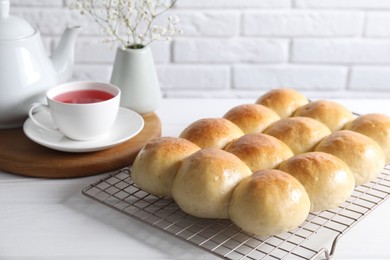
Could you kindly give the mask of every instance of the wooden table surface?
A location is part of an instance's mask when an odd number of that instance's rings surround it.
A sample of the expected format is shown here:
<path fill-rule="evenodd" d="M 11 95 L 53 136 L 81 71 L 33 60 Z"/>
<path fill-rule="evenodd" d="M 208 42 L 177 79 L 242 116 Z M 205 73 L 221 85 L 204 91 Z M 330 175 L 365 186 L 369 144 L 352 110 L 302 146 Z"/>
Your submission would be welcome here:
<path fill-rule="evenodd" d="M 58 180 L 26 177 L 0 172 L 0 259 L 23 260 L 38 260 L 58 259 L 62 260 L 97 259 L 217 259 L 216 257 L 183 241 L 140 223 L 85 197 L 80 193 L 83 188 L 107 175 L 106 173 L 88 177 Z M 348 232 L 339 242 L 334 259 L 390 259 L 390 200 L 388 200 Z M 191 122 L 204 117 L 221 117 L 227 110 L 236 105 L 246 103 L 253 103 L 252 99 L 164 99 L 160 108 L 156 112 L 161 119 L 163 136 L 176 136 Z M 357 113 L 381 112 L 390 115 L 390 99 L 369 100 L 365 99 L 334 99 Z"/>

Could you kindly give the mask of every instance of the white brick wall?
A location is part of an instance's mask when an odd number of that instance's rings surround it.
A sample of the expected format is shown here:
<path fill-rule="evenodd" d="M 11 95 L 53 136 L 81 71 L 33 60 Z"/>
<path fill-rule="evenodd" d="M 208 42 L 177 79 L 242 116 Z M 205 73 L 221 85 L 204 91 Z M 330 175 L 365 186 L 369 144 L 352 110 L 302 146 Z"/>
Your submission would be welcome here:
<path fill-rule="evenodd" d="M 180 27 L 185 33 L 171 42 L 156 42 L 151 45 L 164 95 L 170 97 L 256 97 L 270 88 L 289 87 L 298 89 L 312 97 L 390 97 L 390 0 L 184 0 L 179 0 L 177 6 L 168 12 L 180 16 Z M 83 25 L 83 30 L 77 41 L 74 79 L 81 81 L 86 79 L 108 81 L 110 77 L 115 51 L 101 43 L 102 38 L 97 27 L 66 7 L 73 0 L 11 0 L 11 12 L 26 19 L 39 28 L 49 52 L 53 49 L 59 39 L 64 28 L 69 25 Z"/>

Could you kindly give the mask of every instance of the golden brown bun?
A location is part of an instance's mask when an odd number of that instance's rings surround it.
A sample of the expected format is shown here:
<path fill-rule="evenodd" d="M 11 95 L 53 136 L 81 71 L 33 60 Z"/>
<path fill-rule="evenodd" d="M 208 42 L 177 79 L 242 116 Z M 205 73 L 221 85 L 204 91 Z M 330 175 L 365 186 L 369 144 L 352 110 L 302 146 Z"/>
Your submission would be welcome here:
<path fill-rule="evenodd" d="M 298 180 L 305 188 L 309 196 L 311 203 L 311 212 L 315 212 L 323 210 L 328 210 L 333 209 L 339 206 L 347 200 L 354 190 L 355 184 L 354 176 L 347 165 L 341 160 L 331 154 L 320 152 L 310 152 L 295 156 L 280 164 L 279 169 L 290 174 Z"/>
<path fill-rule="evenodd" d="M 275 112 L 268 108 L 264 106 L 257 104 L 243 104 L 245 105 L 240 105 L 233 108 L 226 113 L 223 117 L 227 119 L 237 125 L 245 134 L 254 133 L 260 133 L 272 123 L 280 119 L 280 117 Z"/>
<path fill-rule="evenodd" d="M 164 196 L 171 197 L 171 188 L 178 169 L 184 158 L 185 158 L 199 150 L 200 148 L 187 140 L 179 138 L 167 137 L 161 137 L 153 140 L 144 146 L 138 154 L 133 164 L 131 172 L 131 177 L 136 185 L 145 191 L 158 196 Z"/>
<path fill-rule="evenodd" d="M 263 105 L 271 109 L 277 113 L 281 118 L 291 117 L 295 111 L 298 107 L 302 106 L 308 103 L 307 98 L 300 93 L 292 89 L 281 88 L 283 89 L 275 89 L 268 92 L 263 95 L 257 99 L 256 103 Z"/>
<path fill-rule="evenodd" d="M 319 121 L 325 125 L 333 132 L 342 129 L 347 122 L 351 121 L 354 117 L 352 112 L 342 105 L 332 101 L 318 100 L 319 101 L 314 101 L 307 104 L 299 108 L 295 111 L 294 116 L 303 117 L 309 117 Z"/>
<path fill-rule="evenodd" d="M 382 170 L 385 164 L 385 158 L 382 150 L 377 143 L 368 137 L 359 133 L 347 130 L 341 130 L 333 133 L 322 141 L 316 148 L 315 151 L 320 151 L 332 154 L 345 162 L 349 167 L 354 175 L 356 185 L 360 185 L 370 181 L 377 177 Z"/>
<path fill-rule="evenodd" d="M 384 152 L 385 156 L 386 164 L 390 164 L 390 117 L 386 115 L 380 114 L 369 114 L 360 116 L 351 122 L 346 125 L 345 129 L 353 131 L 358 132 L 369 137 L 375 141 L 381 147 Z"/>
<path fill-rule="evenodd" d="M 316 145 L 325 137 L 331 133 L 329 129 L 324 125 L 318 121 L 311 118 L 305 117 L 294 117 L 282 119 L 274 123 L 264 131 L 264 133 L 273 136 L 288 145 L 295 155 L 302 153 L 308 152 L 313 150 Z"/>
<path fill-rule="evenodd" d="M 222 150 L 213 148 L 207 148 L 201 150 L 186 158 L 183 162 L 175 178 L 172 188 L 172 194 L 174 199 L 182 210 L 187 213 L 202 218 L 228 218 L 228 206 L 234 187 L 245 177 L 252 174 L 250 170 L 239 158 L 234 155 Z"/>
<path fill-rule="evenodd" d="M 244 135 L 241 129 L 233 123 L 226 119 L 222 118 L 208 118 L 202 119 L 196 121 L 191 124 L 181 133 L 179 137 L 186 139 L 196 144 L 202 148 L 218 148 L 222 149 L 231 141 L 235 139 Z"/>
<path fill-rule="evenodd" d="M 281 141 L 271 136 L 264 134 L 258 133 L 253 134 L 248 134 L 241 137 L 235 140 L 228 144 L 225 150 L 239 157 L 242 161 L 248 165 L 252 172 L 259 170 L 267 169 L 271 169 L 276 167 L 283 161 L 293 156 L 293 153 L 289 147 Z"/>
<path fill-rule="evenodd" d="M 229 214 L 231 219 L 237 226 L 250 233 L 262 236 L 269 236 L 292 230 L 302 224 L 307 217 L 310 209 L 310 200 L 303 186 L 292 176 L 284 172 L 277 170 L 262 170 L 254 173 L 241 181 L 234 190 L 229 209 Z"/>

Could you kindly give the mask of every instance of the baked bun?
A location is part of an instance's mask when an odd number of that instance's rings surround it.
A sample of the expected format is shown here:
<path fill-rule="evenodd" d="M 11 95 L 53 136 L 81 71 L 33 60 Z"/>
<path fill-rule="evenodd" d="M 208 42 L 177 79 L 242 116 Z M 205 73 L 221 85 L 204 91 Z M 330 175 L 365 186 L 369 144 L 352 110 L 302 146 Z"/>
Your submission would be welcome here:
<path fill-rule="evenodd" d="M 283 89 L 275 89 L 268 92 L 263 95 L 257 99 L 256 103 L 263 105 L 271 109 L 277 113 L 281 118 L 291 117 L 295 111 L 298 107 L 302 106 L 308 103 L 307 98 L 300 93 L 292 89 L 281 88 Z"/>
<path fill-rule="evenodd" d="M 390 117 L 386 115 L 380 114 L 368 114 L 360 116 L 346 125 L 345 129 L 353 131 L 358 132 L 369 137 L 375 141 L 381 147 L 384 152 L 385 156 L 386 164 L 390 164 Z"/>
<path fill-rule="evenodd" d="M 264 131 L 264 133 L 273 136 L 288 145 L 295 155 L 302 153 L 308 152 L 313 150 L 316 145 L 325 137 L 331 133 L 329 129 L 323 124 L 318 121 L 311 118 L 305 117 L 294 117 L 282 119 L 274 123 Z"/>
<path fill-rule="evenodd" d="M 135 158 L 131 171 L 131 177 L 136 185 L 145 191 L 158 196 L 162 196 L 171 197 L 171 189 L 174 179 L 179 167 L 183 160 L 185 158 L 201 149 L 196 145 L 185 139 L 169 137 L 162 137 L 154 139 L 144 146 Z"/>
<path fill-rule="evenodd" d="M 175 178 L 172 188 L 172 194 L 175 201 L 183 211 L 194 216 L 204 218 L 228 218 L 228 205 L 234 188 L 243 178 L 252 174 L 249 168 L 236 156 L 223 150 L 212 148 L 205 148 L 184 159 Z"/>
<path fill-rule="evenodd" d="M 307 217 L 310 209 L 310 200 L 304 188 L 295 178 L 288 174 L 278 170 L 273 169 L 271 170 L 264 170 L 258 171 L 243 179 L 234 190 L 229 209 L 229 214 L 232 221 L 239 227 L 247 232 L 262 236 L 269 236 L 292 230 L 302 224 Z"/>
<path fill-rule="evenodd" d="M 186 139 L 196 144 L 202 148 L 218 148 L 222 149 L 231 141 L 245 134 L 243 132 L 238 126 L 226 119 L 222 118 L 207 118 L 205 119 L 201 119 L 196 121 L 191 124 L 181 133 L 179 137 Z"/>
<path fill-rule="evenodd" d="M 290 174 L 298 180 L 304 187 L 309 196 L 311 203 L 311 212 L 315 212 L 323 210 L 328 210 L 333 209 L 339 206 L 347 200 L 354 190 L 355 184 L 354 176 L 347 165 L 342 160 L 330 154 L 321 152 L 310 152 L 295 156 L 287 160 L 280 164 L 279 169 Z"/>
<path fill-rule="evenodd" d="M 271 136 L 265 134 L 259 133 L 245 135 L 235 140 L 228 144 L 225 150 L 235 155 L 241 159 L 253 172 L 259 170 L 267 169 L 271 169 L 276 167 L 283 161 L 293 156 L 293 153 L 289 147 L 281 141 Z"/>
<path fill-rule="evenodd" d="M 345 124 L 352 120 L 354 117 L 351 111 L 350 111 L 345 107 L 338 103 L 332 101 L 318 100 L 319 101 L 314 101 L 307 104 L 299 108 L 295 111 L 294 116 L 303 117 L 309 117 L 319 121 L 325 125 L 333 132 L 339 130 L 343 128 Z"/>
<path fill-rule="evenodd" d="M 260 133 L 272 123 L 280 119 L 280 117 L 272 110 L 264 106 L 257 104 L 243 104 L 245 105 L 240 105 L 233 108 L 228 111 L 223 117 L 227 119 L 237 125 L 245 134 L 254 133 Z"/>
<path fill-rule="evenodd" d="M 377 177 L 382 170 L 385 164 L 385 157 L 383 152 L 377 143 L 370 138 L 359 133 L 347 130 L 341 130 L 333 133 L 327 137 L 316 147 L 315 151 L 320 151 L 332 154 L 345 162 L 349 167 L 354 175 L 356 185 L 360 185 L 370 181 Z"/>

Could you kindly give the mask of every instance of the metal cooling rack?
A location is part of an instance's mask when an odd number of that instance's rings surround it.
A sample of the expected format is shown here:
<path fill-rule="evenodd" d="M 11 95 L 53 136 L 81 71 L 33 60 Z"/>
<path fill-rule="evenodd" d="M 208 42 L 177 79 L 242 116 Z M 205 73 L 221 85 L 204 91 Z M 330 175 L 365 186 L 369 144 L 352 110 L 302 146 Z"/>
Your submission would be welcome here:
<path fill-rule="evenodd" d="M 378 178 L 368 184 L 359 186 L 355 189 L 350 199 L 337 209 L 324 211 L 317 214 L 310 214 L 305 222 L 294 231 L 270 237 L 259 237 L 243 232 L 229 220 L 196 218 L 181 211 L 173 200 L 154 196 L 139 189 L 132 182 L 129 169 L 122 169 L 87 187 L 82 191 L 84 195 L 124 214 L 188 242 L 222 258 L 229 259 L 315 259 L 322 257 L 329 259 L 333 256 L 339 238 L 390 196 L 390 166 L 386 166 Z"/>

